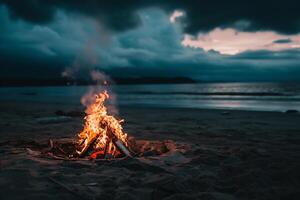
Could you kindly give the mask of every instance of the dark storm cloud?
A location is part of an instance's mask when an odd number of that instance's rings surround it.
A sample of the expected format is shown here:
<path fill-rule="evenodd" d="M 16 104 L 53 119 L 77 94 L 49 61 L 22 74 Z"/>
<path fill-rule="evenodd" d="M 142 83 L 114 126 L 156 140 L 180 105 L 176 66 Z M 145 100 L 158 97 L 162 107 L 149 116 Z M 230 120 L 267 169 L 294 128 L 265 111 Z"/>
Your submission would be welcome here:
<path fill-rule="evenodd" d="M 281 40 L 276 40 L 272 42 L 274 43 L 281 44 L 286 43 L 290 43 L 293 41 L 290 39 L 279 39 Z"/>
<path fill-rule="evenodd" d="M 299 32 L 300 12 L 299 13 L 300 5 L 299 1 L 295 0 L 278 1 L 268 0 L 263 1 L 259 0 L 246 1 L 234 0 L 220 1 L 216 0 L 202 1 L 187 0 L 182 3 L 183 10 L 185 10 L 188 18 L 186 31 L 190 33 L 195 33 L 201 30 L 210 30 L 216 27 L 228 27 L 237 25 L 234 27 L 249 31 L 264 30 L 272 30 L 283 33 L 290 34 Z M 246 23 L 241 27 L 239 21 L 249 22 L 249 24 Z"/>
<path fill-rule="evenodd" d="M 230 59 L 237 59 L 242 60 L 246 59 L 251 60 L 295 60 L 300 59 L 300 50 L 298 49 L 290 49 L 292 50 L 277 51 L 277 52 L 265 50 L 253 51 L 247 51 L 230 57 Z"/>
<path fill-rule="evenodd" d="M 9 7 L 12 17 L 21 18 L 27 21 L 35 23 L 46 23 L 52 20 L 54 14 L 57 9 L 61 9 L 79 13 L 99 19 L 103 23 L 111 29 L 117 31 L 123 31 L 137 26 L 140 22 L 136 11 L 142 8 L 151 7 L 159 7 L 171 13 L 174 9 L 181 9 L 186 12 L 185 29 L 186 33 L 196 33 L 200 31 L 208 31 L 217 27 L 232 27 L 249 31 L 262 30 L 272 30 L 283 33 L 288 34 L 298 33 L 300 25 L 300 4 L 298 0 L 273 1 L 269 0 L 264 1 L 258 0 L 247 1 L 233 0 L 222 1 L 212 0 L 195 1 L 193 0 L 175 0 L 171 1 L 159 0 L 118 0 L 102 1 L 92 0 L 88 1 L 74 0 L 29 0 L 25 1 L 11 0 L 0 0 Z"/>
<path fill-rule="evenodd" d="M 179 23 L 170 23 L 169 18 L 170 14 L 161 9 L 154 8 L 140 9 L 136 11 L 136 17 L 140 20 L 140 25 L 130 29 L 109 35 L 109 45 L 105 46 L 97 40 L 107 39 L 106 34 L 98 30 L 99 23 L 89 16 L 93 15 L 66 12 L 66 9 L 76 11 L 75 7 L 70 8 L 60 3 L 60 10 L 51 5 L 51 10 L 57 10 L 47 19 L 37 20 L 33 23 L 29 23 L 9 17 L 13 12 L 5 6 L 0 6 L 0 25 L 1 29 L 0 38 L 0 81 L 4 78 L 18 78 L 47 79 L 60 76 L 65 69 L 78 63 L 86 69 L 99 69 L 115 77 L 139 77 L 148 76 L 175 77 L 184 76 L 206 81 L 238 81 L 261 80 L 281 80 L 300 79 L 299 51 L 289 51 L 271 52 L 267 51 L 247 52 L 233 56 L 226 56 L 214 51 L 206 52 L 202 49 L 185 48 L 181 43 L 184 31 Z M 33 20 L 28 16 L 26 21 Z M 118 27 L 113 30 L 123 30 Z M 78 74 L 84 74 L 80 70 Z"/>
<path fill-rule="evenodd" d="M 116 31 L 121 31 L 129 29 L 134 27 L 139 24 L 139 19 L 136 14 L 135 11 L 143 5 L 135 0 L 119 1 L 121 0 L 104 1 L 100 1 L 92 0 L 88 1 L 74 0 L 63 0 L 65 1 L 57 0 L 29 0 L 25 1 L 13 0 L 1 0 L 9 9 L 11 11 L 10 13 L 13 18 L 20 18 L 24 20 L 29 22 L 43 24 L 48 23 L 52 21 L 56 10 L 60 9 L 68 11 L 77 13 L 88 16 L 98 19 L 105 25 L 109 28 Z"/>

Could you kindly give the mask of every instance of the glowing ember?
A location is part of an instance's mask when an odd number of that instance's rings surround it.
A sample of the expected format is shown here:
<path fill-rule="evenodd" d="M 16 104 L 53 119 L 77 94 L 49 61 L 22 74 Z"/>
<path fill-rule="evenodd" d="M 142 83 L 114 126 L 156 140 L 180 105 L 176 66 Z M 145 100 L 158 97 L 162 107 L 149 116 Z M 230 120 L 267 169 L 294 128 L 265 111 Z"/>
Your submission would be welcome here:
<path fill-rule="evenodd" d="M 107 110 L 104 104 L 105 100 L 109 98 L 107 90 L 96 95 L 95 101 L 87 107 L 84 128 L 78 135 L 79 139 L 78 141 L 77 152 L 80 157 L 87 154 L 94 159 L 98 157 L 107 158 L 115 158 L 124 155 L 130 156 L 130 152 L 128 150 L 128 138 L 127 134 L 123 130 L 121 124 L 124 120 L 117 120 L 114 116 L 108 115 Z"/>

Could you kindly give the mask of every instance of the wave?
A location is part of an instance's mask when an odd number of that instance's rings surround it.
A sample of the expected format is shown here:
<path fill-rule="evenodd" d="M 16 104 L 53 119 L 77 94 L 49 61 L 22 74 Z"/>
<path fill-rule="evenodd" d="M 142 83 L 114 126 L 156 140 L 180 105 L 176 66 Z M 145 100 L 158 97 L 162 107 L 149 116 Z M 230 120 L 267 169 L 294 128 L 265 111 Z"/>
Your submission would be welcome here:
<path fill-rule="evenodd" d="M 134 92 L 122 92 L 120 93 L 126 94 L 145 95 L 190 95 L 209 96 L 292 96 L 294 95 L 284 93 L 274 92 L 161 92 L 143 91 L 136 91 Z"/>

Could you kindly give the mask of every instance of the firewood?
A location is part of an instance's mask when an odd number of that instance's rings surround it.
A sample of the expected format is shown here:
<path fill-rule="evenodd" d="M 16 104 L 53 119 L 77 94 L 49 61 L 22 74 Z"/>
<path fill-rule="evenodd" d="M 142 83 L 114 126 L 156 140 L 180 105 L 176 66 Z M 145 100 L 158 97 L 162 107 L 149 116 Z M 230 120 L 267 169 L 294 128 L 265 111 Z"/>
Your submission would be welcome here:
<path fill-rule="evenodd" d="M 112 139 L 113 144 L 125 155 L 129 157 L 133 157 L 132 156 L 130 152 L 120 139 L 116 137 L 115 133 L 111 130 L 113 129 L 109 127 L 108 131 L 108 135 L 109 134 L 111 139 Z"/>
<path fill-rule="evenodd" d="M 127 147 L 123 144 L 123 142 L 116 137 L 114 133 L 110 127 L 107 127 L 108 131 L 109 139 L 106 144 L 104 153 L 103 158 L 107 159 L 112 158 L 115 156 L 111 155 L 108 153 L 109 149 L 108 150 L 110 142 L 112 142 L 119 151 L 125 155 L 129 157 L 133 157 L 132 156 L 130 152 Z M 88 149 L 92 148 L 93 145 L 97 140 L 99 136 L 100 135 L 98 135 L 93 138 L 89 142 L 82 150 L 77 152 L 81 157 L 85 155 L 88 151 Z"/>
<path fill-rule="evenodd" d="M 50 149 L 52 149 L 54 147 L 53 142 L 54 141 L 50 139 L 49 142 Z"/>
<path fill-rule="evenodd" d="M 105 158 L 107 158 L 106 153 L 107 155 L 109 148 L 108 150 L 110 141 L 108 141 L 105 146 L 104 157 Z"/>
<path fill-rule="evenodd" d="M 95 137 L 91 139 L 88 143 L 88 144 L 83 147 L 84 148 L 79 151 L 77 151 L 78 155 L 80 156 L 84 156 L 84 155 L 91 146 L 96 141 L 97 137 Z"/>
<path fill-rule="evenodd" d="M 129 157 L 132 157 L 131 153 L 129 151 L 126 146 L 122 143 L 122 141 L 118 139 L 119 140 L 117 140 L 113 142 L 123 154 Z"/>
<path fill-rule="evenodd" d="M 33 149 L 27 148 L 26 149 L 27 151 L 30 155 L 35 156 L 40 156 L 41 154 L 41 152 L 32 150 Z"/>

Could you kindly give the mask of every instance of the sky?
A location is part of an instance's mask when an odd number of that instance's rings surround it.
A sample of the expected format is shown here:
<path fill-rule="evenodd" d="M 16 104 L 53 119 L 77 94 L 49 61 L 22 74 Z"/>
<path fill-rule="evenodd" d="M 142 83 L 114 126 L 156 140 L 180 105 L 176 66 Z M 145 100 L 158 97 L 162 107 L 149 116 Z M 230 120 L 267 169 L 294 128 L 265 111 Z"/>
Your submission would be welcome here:
<path fill-rule="evenodd" d="M 25 1 L 9 0 L 0 0 L 0 79 L 48 79 L 66 76 L 70 77 L 85 78 L 91 70 L 100 70 L 113 77 L 186 77 L 203 81 L 300 81 L 300 3 L 294 0 L 276 1 L 243 1 L 230 0 L 226 1 L 158 0 L 133 0 L 123 1 L 119 0 L 105 1 L 55 0 L 29 0 Z"/>

